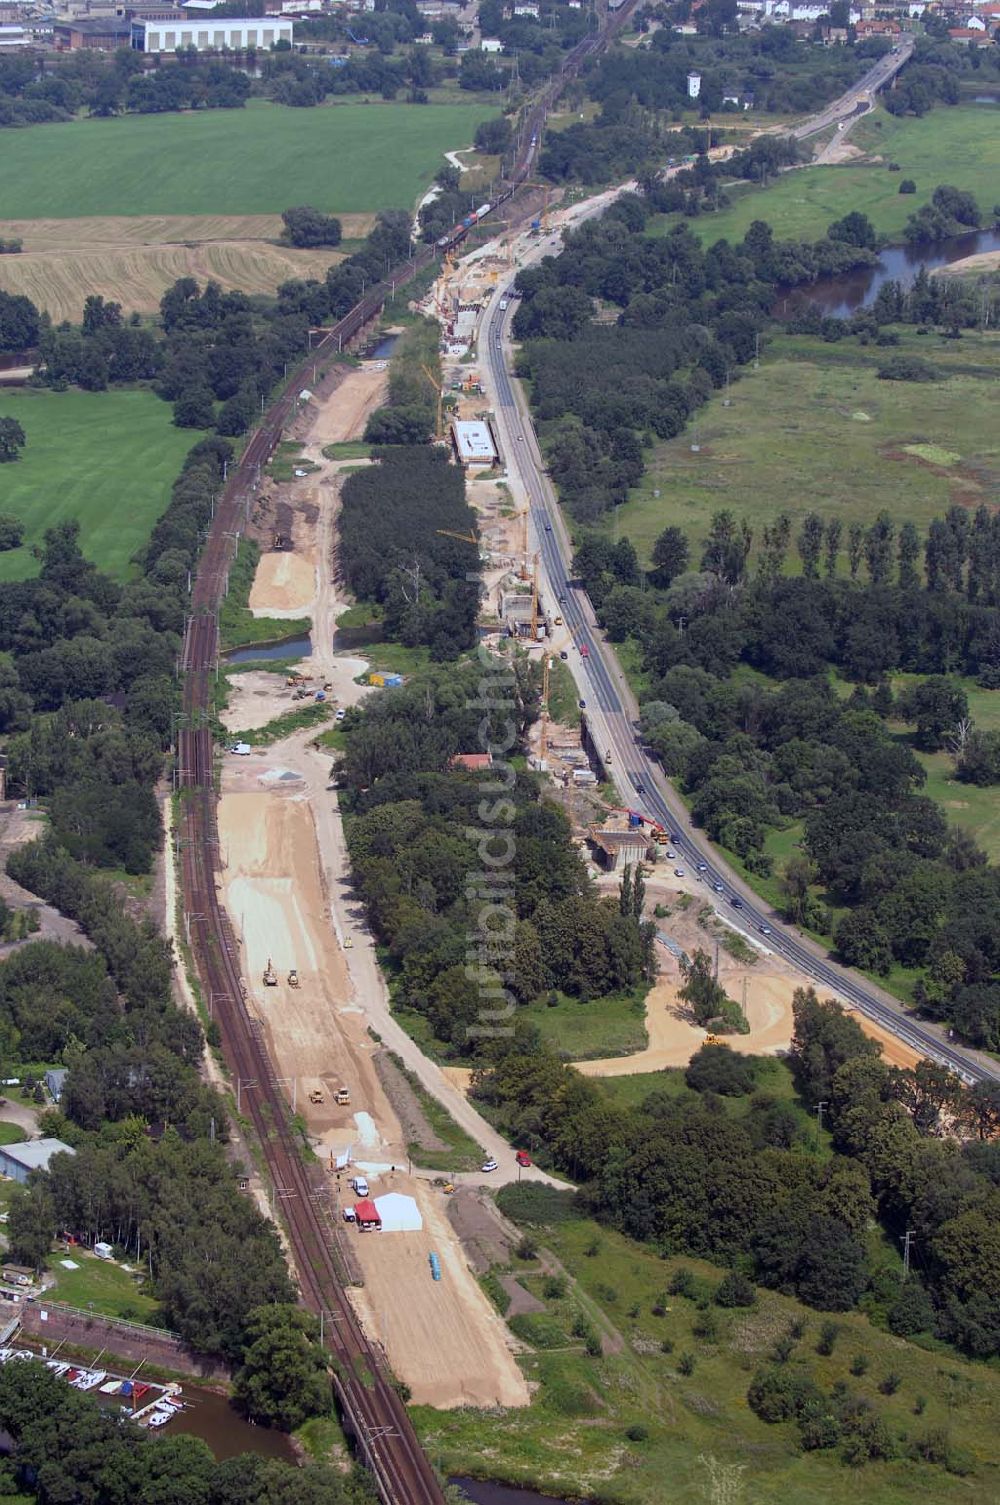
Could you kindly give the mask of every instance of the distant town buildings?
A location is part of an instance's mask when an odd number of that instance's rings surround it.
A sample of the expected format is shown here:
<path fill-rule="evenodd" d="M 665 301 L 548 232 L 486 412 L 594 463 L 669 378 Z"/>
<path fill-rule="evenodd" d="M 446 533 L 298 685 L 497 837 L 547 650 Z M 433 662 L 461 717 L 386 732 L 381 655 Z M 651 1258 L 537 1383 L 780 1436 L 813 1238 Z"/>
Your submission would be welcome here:
<path fill-rule="evenodd" d="M 213 19 L 209 16 L 197 17 L 178 13 L 172 20 L 137 19 L 130 23 L 130 44 L 133 49 L 144 53 L 167 54 L 193 49 L 199 52 L 229 50 L 272 49 L 280 40 L 292 44 L 294 23 L 289 19 L 275 16 Z"/>

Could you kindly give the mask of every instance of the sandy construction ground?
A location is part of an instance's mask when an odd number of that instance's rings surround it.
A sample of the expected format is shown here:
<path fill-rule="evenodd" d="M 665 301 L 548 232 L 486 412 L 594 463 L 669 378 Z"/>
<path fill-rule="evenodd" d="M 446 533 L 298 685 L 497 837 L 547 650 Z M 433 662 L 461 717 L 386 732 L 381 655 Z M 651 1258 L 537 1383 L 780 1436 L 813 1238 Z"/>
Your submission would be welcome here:
<path fill-rule="evenodd" d="M 294 1083 L 296 1103 L 322 1156 L 354 1146 L 357 1159 L 398 1164 L 405 1153 L 397 1122 L 371 1062 L 374 1046 L 367 1034 L 347 976 L 343 955 L 328 922 L 311 809 L 302 797 L 301 781 L 286 778 L 276 758 L 254 758 L 227 762 L 219 808 L 219 834 L 225 869 L 225 903 L 238 937 L 242 939 L 250 1008 L 263 1022 L 272 1056 L 285 1079 L 290 1100 Z M 352 1091 L 352 1106 L 338 1109 L 332 1102 L 333 1091 L 344 1084 Z M 269 958 L 279 974 L 278 987 L 265 987 L 261 977 Z M 227 791 L 227 785 L 251 785 L 255 780 L 259 792 Z M 290 987 L 286 977 L 293 966 L 299 970 L 300 987 Z M 324 1093 L 323 1105 L 309 1104 L 308 1094 L 316 1088 Z"/>
<path fill-rule="evenodd" d="M 578 1062 L 577 1069 L 586 1076 L 612 1077 L 684 1066 L 705 1041 L 706 1031 L 690 1022 L 687 1006 L 676 996 L 680 978 L 663 976 L 647 996 L 646 1024 L 649 1041 L 646 1049 L 628 1056 Z M 756 967 L 736 969 L 720 977 L 730 996 L 742 1003 L 744 978 L 746 982 L 746 1012 L 751 1027 L 748 1035 L 728 1035 L 727 1042 L 737 1052 L 756 1055 L 773 1054 L 787 1050 L 792 1040 L 792 999 L 795 988 L 803 984 L 796 976 L 768 967 L 762 960 Z"/>
<path fill-rule="evenodd" d="M 296 616 L 306 615 L 313 602 L 316 594 L 316 571 L 313 559 L 291 551 L 279 551 L 261 554 L 249 598 L 249 608 L 255 615 L 272 616 L 283 611 Z"/>
<path fill-rule="evenodd" d="M 292 699 L 292 688 L 286 685 L 284 676 L 263 670 L 251 670 L 230 676 L 229 704 L 221 716 L 224 727 L 231 732 L 255 730 L 293 709 L 300 703 Z"/>
<path fill-rule="evenodd" d="M 399 1173 L 381 1178 L 374 1194 L 397 1189 L 416 1197 L 425 1225 L 420 1232 L 356 1236 L 356 1246 L 366 1285 L 348 1292 L 368 1333 L 379 1336 L 394 1372 L 409 1384 L 414 1402 L 444 1409 L 462 1406 L 525 1406 L 531 1401 L 528 1387 L 510 1349 L 510 1335 L 473 1276 L 445 1213 L 442 1194 L 431 1187 Z M 436 1250 L 442 1266 L 442 1280 L 433 1281 L 427 1255 Z"/>
<path fill-rule="evenodd" d="M 366 420 L 372 411 L 382 403 L 388 386 L 388 370 L 385 362 L 365 363 L 350 371 L 331 397 L 318 408 L 309 433 L 310 442 L 319 447 L 362 437 Z"/>
<path fill-rule="evenodd" d="M 903 1068 L 912 1068 L 923 1058 L 921 1054 L 856 1010 L 847 1009 L 868 1036 L 881 1044 L 883 1058 L 887 1064 Z"/>

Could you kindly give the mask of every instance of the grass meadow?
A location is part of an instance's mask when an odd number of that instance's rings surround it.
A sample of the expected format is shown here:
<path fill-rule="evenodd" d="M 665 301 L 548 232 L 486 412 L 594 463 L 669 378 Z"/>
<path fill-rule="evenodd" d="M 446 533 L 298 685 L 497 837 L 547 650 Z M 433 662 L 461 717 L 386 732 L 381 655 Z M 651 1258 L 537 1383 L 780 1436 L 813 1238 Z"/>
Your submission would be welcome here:
<path fill-rule="evenodd" d="M 996 423 L 996 384 L 1000 369 L 1000 333 L 966 333 L 960 342 L 946 341 L 905 328 L 898 348 L 886 352 L 850 339 L 832 345 L 810 337 L 777 335 L 765 353 L 758 371 L 746 367 L 730 388 L 728 408 L 722 393 L 713 397 L 683 434 L 648 451 L 645 475 L 628 502 L 603 521 L 607 530 L 632 539 L 642 559 L 648 561 L 654 540 L 666 525 L 679 525 L 688 535 L 696 558 L 714 512 L 726 508 L 749 521 L 756 535 L 782 510 L 792 514 L 795 533 L 809 511 L 842 518 L 845 550 L 850 523 L 869 523 L 876 512 L 885 508 L 898 523 L 913 521 L 921 531 L 955 501 L 970 507 L 1000 501 L 1000 435 Z M 938 367 L 943 379 L 923 385 L 879 380 L 876 367 L 891 353 L 920 353 Z M 798 569 L 798 557 L 792 549 L 788 568 Z"/>
<path fill-rule="evenodd" d="M 771 224 L 778 239 L 819 240 L 831 222 L 856 209 L 868 215 L 878 232 L 898 242 L 908 216 L 931 198 L 934 189 L 943 182 L 974 193 L 988 218 L 1000 187 L 1000 106 L 938 107 L 922 118 L 895 118 L 880 109 L 858 124 L 849 135 L 850 144 L 865 153 L 865 158 L 839 165 L 800 168 L 786 173 L 764 188 L 735 184 L 727 190 L 731 201 L 728 208 L 686 222 L 706 245 L 723 238 L 733 242 L 742 239 L 751 223 L 760 218 Z M 663 234 L 678 217 L 665 216 L 653 221 L 652 234 Z M 899 182 L 907 177 L 916 181 L 915 195 L 899 195 Z M 889 172 L 889 162 L 899 163 L 900 172 Z"/>
<path fill-rule="evenodd" d="M 419 1434 L 432 1459 L 447 1473 L 471 1474 L 542 1488 L 560 1498 L 581 1497 L 619 1505 L 788 1505 L 918 1505 L 985 1504 L 1000 1491 L 994 1439 L 1000 1420 L 1000 1373 L 988 1367 L 900 1341 L 856 1313 L 838 1314 L 833 1354 L 823 1357 L 815 1351 L 824 1316 L 774 1292 L 759 1291 L 755 1309 L 728 1311 L 707 1304 L 724 1271 L 698 1260 L 666 1258 L 586 1219 L 530 1227 L 531 1238 L 560 1263 L 568 1278 L 561 1294 L 541 1270 L 542 1260 L 513 1259 L 514 1274 L 544 1304 L 544 1312 L 512 1319 L 526 1348 L 519 1360 L 535 1389 L 530 1407 L 502 1412 L 413 1410 Z M 764 1424 L 750 1409 L 745 1396 L 755 1369 L 767 1363 L 775 1342 L 790 1332 L 799 1332 L 789 1363 L 810 1375 L 827 1395 L 838 1382 L 873 1406 L 898 1442 L 898 1459 L 851 1469 L 837 1451 L 800 1452 L 793 1423 Z M 963 1477 L 906 1456 L 916 1440 L 933 1431 L 944 1435 L 969 1472 Z M 602 1338 L 602 1355 L 589 1357 L 572 1329 L 581 1316 Z M 696 1277 L 692 1297 L 667 1294 L 672 1277 L 682 1264 Z M 889 1375 L 899 1376 L 898 1388 L 889 1396 L 881 1388 Z M 895 1251 L 882 1250 L 883 1262 L 899 1265 Z"/>
<path fill-rule="evenodd" d="M 172 427 L 170 406 L 146 390 L 119 390 L 91 393 L 76 389 L 62 393 L 22 389 L 0 392 L 0 416 L 14 417 L 25 430 L 27 442 L 19 460 L 0 466 L 0 512 L 22 519 L 26 529 L 23 547 L 0 554 L 0 582 L 27 578 L 37 573 L 38 563 L 31 551 L 50 525 L 76 518 L 81 526 L 81 545 L 86 556 L 112 576 L 122 580 L 129 575 L 132 556 L 147 540 L 155 522 L 165 510 L 184 456 L 201 434 Z"/>
<path fill-rule="evenodd" d="M 444 150 L 470 145 L 477 124 L 492 112 L 482 103 L 416 106 L 392 103 L 349 103 L 303 110 L 258 101 L 244 109 L 83 120 L 70 124 L 43 125 L 10 133 L 0 157 L 0 202 L 8 219 L 69 218 L 90 216 L 277 214 L 291 205 L 310 202 L 329 213 L 408 207 L 442 164 Z"/>

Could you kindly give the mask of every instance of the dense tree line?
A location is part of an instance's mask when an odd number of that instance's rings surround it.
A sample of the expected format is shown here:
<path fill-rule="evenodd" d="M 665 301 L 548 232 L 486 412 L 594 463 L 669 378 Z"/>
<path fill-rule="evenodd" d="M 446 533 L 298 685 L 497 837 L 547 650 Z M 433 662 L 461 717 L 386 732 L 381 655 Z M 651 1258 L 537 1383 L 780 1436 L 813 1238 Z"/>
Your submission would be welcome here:
<path fill-rule="evenodd" d="M 0 999 L 8 1048 L 45 1043 L 70 1067 L 57 1113 L 50 1114 L 48 1128 L 66 1136 L 78 1150 L 74 1157 L 57 1157 L 48 1173 L 37 1173 L 11 1210 L 10 1242 L 21 1256 L 41 1265 L 59 1228 L 118 1244 L 147 1266 L 167 1321 L 197 1350 L 239 1358 L 247 1315 L 260 1303 L 290 1299 L 290 1288 L 274 1228 L 238 1190 L 224 1146 L 229 1130 L 223 1100 L 201 1082 L 199 1071 L 204 1042 L 198 1019 L 179 1010 L 172 998 L 171 946 L 149 922 L 138 923 L 125 914 L 115 885 L 77 865 L 51 838 L 20 849 L 8 863 L 16 879 L 76 920 L 95 946 L 92 953 L 37 942 L 0 966 Z M 146 1125 L 172 1126 L 157 1143 L 146 1136 Z"/>
<path fill-rule="evenodd" d="M 846 539 L 851 579 L 836 574 L 842 541 L 839 523 L 807 516 L 796 541 L 804 576 L 782 574 L 792 535 L 787 517 L 765 527 L 753 575 L 749 563 L 753 532 L 728 513 L 716 514 L 696 570 L 691 570 L 684 536 L 668 529 L 654 551 L 655 567 L 645 587 L 629 541 L 584 538 L 573 561 L 612 639 L 636 638 L 648 680 L 641 723 L 644 739 L 691 796 L 694 819 L 755 873 L 771 872 L 767 833 L 797 820 L 804 824 L 801 848 L 782 873 L 790 919 L 830 932 L 833 909 L 849 908 L 834 929 L 838 951 L 846 963 L 884 974 L 897 964 L 920 970 L 917 1001 L 979 1046 L 1000 1046 L 1000 953 L 994 941 L 1000 876 L 966 835 L 950 827 L 941 809 L 921 792 L 926 775 L 913 750 L 954 752 L 958 777 L 985 784 L 998 767 L 997 739 L 970 722 L 966 696 L 951 674 L 977 675 L 984 688 L 1000 685 L 1000 528 L 987 507 L 973 515 L 958 507 L 933 523 L 923 545 L 912 524 L 899 528 L 883 513 L 867 528 L 853 524 Z M 924 678 L 895 697 L 885 676 L 901 668 Z M 849 698 L 838 697 L 828 679 L 831 665 L 856 686 Z M 774 681 L 733 682 L 732 671 L 743 662 Z M 913 727 L 911 748 L 890 724 L 900 720 Z"/>
<path fill-rule="evenodd" d="M 173 63 L 145 73 L 142 55 L 125 47 L 111 54 L 88 50 L 67 55 L 49 63 L 41 73 L 34 58 L 6 57 L 0 60 L 0 126 L 19 127 L 48 122 L 72 122 L 82 110 L 93 116 L 107 117 L 126 112 L 142 113 L 242 107 L 252 90 L 251 78 L 227 62 L 203 58 Z"/>
<path fill-rule="evenodd" d="M 629 889 L 618 902 L 595 895 L 562 813 L 542 799 L 531 775 L 487 771 L 481 778 L 450 766 L 455 755 L 478 751 L 489 740 L 512 751 L 510 737 L 521 738 L 538 709 L 538 673 L 519 660 L 508 668 L 492 663 L 484 693 L 482 664 L 422 675 L 348 715 L 346 751 L 341 768 L 352 869 L 377 939 L 387 948 L 396 1001 L 424 1017 L 454 1056 L 476 1054 L 495 1029 L 481 1030 L 485 1010 L 494 1010 L 483 982 L 505 981 L 513 1010 L 555 990 L 586 1000 L 633 987 L 651 975 L 651 931 Z M 493 893 L 510 908 L 499 935 L 483 935 L 484 950 L 475 950 L 482 909 Z M 497 887 L 481 871 L 493 852 L 510 844 L 511 864 L 493 872 Z M 502 823 L 483 856 L 484 823 Z"/>
<path fill-rule="evenodd" d="M 476 520 L 465 500 L 464 474 L 441 449 L 403 444 L 376 451 L 376 463 L 348 477 L 343 488 L 340 520 L 340 555 L 342 572 L 353 593 L 362 600 L 377 602 L 383 607 L 385 630 L 393 638 L 409 646 L 429 645 L 435 658 L 452 658 L 472 645 L 479 606 L 478 559 L 475 549 L 460 539 L 443 536 L 442 529 L 471 535 Z M 464 578 L 471 569 L 474 579 Z"/>
<path fill-rule="evenodd" d="M 990 1223 L 999 1179 L 996 1134 L 1000 1122 L 1000 1094 L 992 1087 L 964 1093 L 954 1077 L 927 1062 L 912 1072 L 885 1066 L 879 1049 L 836 1004 L 819 1002 L 811 989 L 795 994 L 795 1030 L 790 1060 L 801 1097 L 810 1108 L 822 1100 L 833 1114 L 834 1155 L 824 1160 L 792 1106 L 756 1087 L 754 1059 L 734 1059 L 728 1048 L 704 1046 L 689 1067 L 687 1094 L 653 1090 L 638 1107 L 615 1107 L 595 1084 L 542 1049 L 529 1034 L 492 1050 L 473 1075 L 472 1092 L 515 1142 L 526 1144 L 581 1183 L 580 1198 L 590 1214 L 672 1255 L 686 1253 L 724 1263 L 826 1311 L 847 1310 L 859 1303 L 902 1337 L 933 1332 L 982 1357 L 1000 1351 L 1000 1285 L 986 1269 L 997 1253 Z M 868 1261 L 865 1233 L 877 1214 L 893 1237 L 910 1228 L 919 1240 L 921 1278 L 905 1284 Z M 749 1096 L 746 1112 L 734 1117 L 722 1110 L 719 1094 Z M 940 1126 L 957 1118 L 965 1138 L 941 1139 Z"/>
<path fill-rule="evenodd" d="M 521 301 L 514 319 L 514 333 L 524 344 L 518 358 L 519 372 L 531 378 L 533 403 L 554 478 L 567 505 L 583 523 L 622 501 L 643 473 L 643 444 L 647 437 L 671 438 L 682 430 L 691 415 L 742 366 L 754 358 L 778 281 L 800 282 L 872 260 L 871 250 L 844 240 L 826 240 L 813 246 L 776 243 L 768 226 L 756 221 L 737 247 L 721 241 L 706 251 L 685 225 L 658 239 L 642 233 L 652 206 L 645 198 L 628 194 L 599 219 L 569 235 L 563 253 L 517 275 Z M 594 322 L 598 305 L 618 311 L 615 323 Z"/>
<path fill-rule="evenodd" d="M 391 359 L 386 404 L 374 410 L 367 421 L 364 436 L 367 441 L 379 445 L 412 445 L 428 443 L 435 434 L 439 393 L 442 382 L 440 351 L 440 327 L 435 320 L 420 318 L 408 326 L 399 338 Z"/>
<path fill-rule="evenodd" d="M 37 1361 L 5 1365 L 0 1372 L 0 1425 L 11 1440 L 11 1453 L 0 1466 L 0 1487 L 5 1495 L 34 1499 L 41 1505 L 80 1505 L 84 1502 L 146 1501 L 150 1505 L 308 1505 L 347 1505 L 372 1499 L 366 1481 L 316 1463 L 299 1469 L 255 1455 L 241 1455 L 217 1463 L 206 1443 L 190 1435 L 154 1436 L 59 1379 Z"/>

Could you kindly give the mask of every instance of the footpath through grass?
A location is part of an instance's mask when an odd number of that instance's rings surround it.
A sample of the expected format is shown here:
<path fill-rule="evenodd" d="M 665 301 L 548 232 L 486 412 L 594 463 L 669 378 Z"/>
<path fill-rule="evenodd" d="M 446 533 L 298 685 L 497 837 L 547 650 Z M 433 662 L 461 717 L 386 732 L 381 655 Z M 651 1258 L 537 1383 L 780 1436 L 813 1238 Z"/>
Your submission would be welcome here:
<path fill-rule="evenodd" d="M 79 520 L 83 554 L 116 579 L 128 577 L 132 555 L 146 543 L 154 524 L 168 506 L 172 486 L 187 452 L 201 437 L 199 432 L 174 428 L 170 405 L 146 390 L 115 390 L 93 393 L 75 389 L 62 393 L 21 389 L 0 393 L 0 415 L 18 420 L 28 439 L 19 461 L 0 465 L 0 513 L 15 515 L 26 525 L 23 547 L 0 554 L 0 583 L 37 575 L 39 564 L 30 551 L 49 527 L 67 520 Z"/>
<path fill-rule="evenodd" d="M 256 101 L 244 109 L 82 120 L 68 124 L 43 125 L 9 133 L 0 156 L 0 199 L 5 217 L 16 219 L 199 214 L 210 215 L 278 213 L 293 204 L 312 203 L 329 213 L 368 212 L 409 205 L 442 164 L 444 151 L 470 145 L 477 125 L 496 111 L 481 103 L 413 106 L 408 104 L 352 102 L 303 110 Z"/>
<path fill-rule="evenodd" d="M 514 1320 L 532 1348 L 519 1360 L 537 1388 L 529 1408 L 501 1412 L 413 1410 L 418 1430 L 433 1459 L 448 1473 L 467 1473 L 541 1488 L 562 1498 L 579 1496 L 627 1505 L 693 1505 L 716 1501 L 744 1505 L 914 1505 L 979 1504 L 1000 1496 L 995 1438 L 1000 1419 L 1000 1373 L 941 1351 L 928 1351 L 878 1330 L 862 1314 L 838 1314 L 832 1355 L 816 1353 L 825 1316 L 777 1294 L 760 1290 L 755 1309 L 724 1310 L 710 1301 L 725 1272 L 704 1262 L 660 1256 L 592 1222 L 572 1219 L 529 1229 L 536 1242 L 555 1253 L 571 1277 L 563 1291 L 532 1262 L 514 1261 L 520 1279 L 544 1303 L 545 1313 Z M 776 1341 L 798 1331 L 788 1362 L 830 1394 L 836 1384 L 869 1403 L 886 1424 L 900 1451 L 897 1459 L 852 1469 L 841 1460 L 840 1449 L 802 1453 L 794 1423 L 766 1424 L 749 1409 L 746 1397 L 753 1372 L 768 1363 Z M 964 1477 L 910 1457 L 916 1441 L 935 1433 L 952 1450 L 953 1464 L 971 1470 Z M 603 1355 L 591 1358 L 573 1329 L 583 1321 L 603 1337 Z M 691 1295 L 670 1294 L 672 1279 L 683 1266 L 695 1277 Z M 891 1374 L 899 1377 L 898 1389 L 887 1395 L 881 1388 Z"/>
<path fill-rule="evenodd" d="M 692 453 L 693 429 L 647 452 L 645 475 L 627 503 L 603 523 L 607 531 L 629 537 L 647 562 L 654 539 L 669 524 L 687 531 L 696 558 L 714 512 L 727 507 L 750 523 L 756 536 L 782 510 L 793 516 L 793 535 L 808 512 L 842 519 L 845 552 L 849 525 L 857 520 L 867 525 L 883 507 L 898 524 L 912 520 L 922 532 L 954 502 L 970 508 L 995 502 L 1000 481 L 1000 439 L 994 419 L 996 384 L 1000 371 L 1000 334 L 967 332 L 959 342 L 918 335 L 913 327 L 901 327 L 899 346 L 886 350 L 850 338 L 832 345 L 813 337 L 778 335 L 768 348 L 757 371 L 747 368 L 729 390 L 730 407 L 719 393 L 697 416 L 698 453 Z M 942 380 L 919 384 L 879 380 L 876 369 L 892 354 L 919 353 L 939 369 Z M 799 568 L 794 548 L 789 551 L 789 570 Z M 846 551 L 839 568 L 846 572 Z"/>
<path fill-rule="evenodd" d="M 986 217 L 992 210 L 1000 177 L 1000 109 L 967 105 L 936 108 L 923 118 L 896 118 L 879 109 L 851 131 L 850 144 L 866 153 L 866 159 L 841 165 L 799 168 L 783 173 L 765 189 L 736 184 L 728 188 L 730 208 L 685 221 L 706 245 L 723 238 L 733 242 L 741 240 L 754 219 L 770 222 L 778 239 L 816 240 L 823 236 L 831 222 L 854 210 L 867 214 L 879 233 L 898 243 L 908 216 L 930 199 L 934 189 L 944 183 L 975 193 Z M 667 215 L 654 221 L 651 233 L 662 234 L 680 217 Z M 899 195 L 899 181 L 908 177 L 915 181 L 918 191 L 912 195 Z M 900 172 L 889 172 L 889 162 L 899 163 Z"/>

